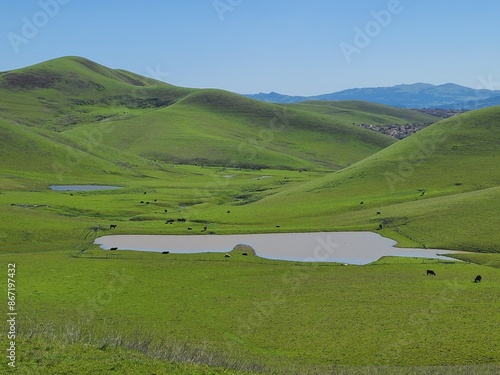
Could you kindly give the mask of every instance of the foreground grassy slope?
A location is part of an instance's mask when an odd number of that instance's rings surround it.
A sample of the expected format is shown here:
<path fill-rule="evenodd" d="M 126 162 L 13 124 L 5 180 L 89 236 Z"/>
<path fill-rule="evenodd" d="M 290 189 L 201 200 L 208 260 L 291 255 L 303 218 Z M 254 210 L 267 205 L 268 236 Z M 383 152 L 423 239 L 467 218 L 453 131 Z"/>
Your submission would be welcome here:
<path fill-rule="evenodd" d="M 498 269 L 462 263 L 439 263 L 414 259 L 385 258 L 371 266 L 318 265 L 266 260 L 253 256 L 243 257 L 236 252 L 229 259 L 220 254 L 167 255 L 123 252 L 123 259 L 69 258 L 67 252 L 12 254 L 1 259 L 18 264 L 17 281 L 20 285 L 18 307 L 25 319 L 19 328 L 26 335 L 32 330 L 41 337 L 45 325 L 59 333 L 62 339 L 94 343 L 121 343 L 125 347 L 149 341 L 149 346 L 141 345 L 147 353 L 154 356 L 155 348 L 182 348 L 193 355 L 203 347 L 205 364 L 209 358 L 228 358 L 227 363 L 256 364 L 277 369 L 293 368 L 304 370 L 318 368 L 323 374 L 337 366 L 446 366 L 485 365 L 499 362 L 498 341 L 498 288 L 500 281 Z M 483 282 L 476 285 L 473 281 L 476 274 L 483 274 Z M 436 271 L 437 277 L 424 276 L 429 267 Z M 105 255 L 104 251 L 92 250 L 94 256 Z M 29 318 L 36 323 L 30 327 Z"/>

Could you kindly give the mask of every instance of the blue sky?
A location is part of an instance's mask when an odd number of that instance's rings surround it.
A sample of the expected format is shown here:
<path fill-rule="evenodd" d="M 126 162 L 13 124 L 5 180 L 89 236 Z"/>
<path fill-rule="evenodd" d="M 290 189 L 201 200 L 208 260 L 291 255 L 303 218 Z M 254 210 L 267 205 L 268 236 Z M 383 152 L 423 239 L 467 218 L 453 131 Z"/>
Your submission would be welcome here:
<path fill-rule="evenodd" d="M 276 92 L 293 95 L 314 95 L 356 87 L 388 86 L 404 83 L 425 82 L 435 84 L 451 82 L 473 87 L 500 89 L 500 1 L 496 0 L 282 0 L 135 0 L 110 1 L 100 0 L 8 0 L 0 4 L 0 71 L 10 70 L 66 55 L 83 56 L 104 65 L 158 78 L 179 86 L 220 88 L 239 93 Z"/>

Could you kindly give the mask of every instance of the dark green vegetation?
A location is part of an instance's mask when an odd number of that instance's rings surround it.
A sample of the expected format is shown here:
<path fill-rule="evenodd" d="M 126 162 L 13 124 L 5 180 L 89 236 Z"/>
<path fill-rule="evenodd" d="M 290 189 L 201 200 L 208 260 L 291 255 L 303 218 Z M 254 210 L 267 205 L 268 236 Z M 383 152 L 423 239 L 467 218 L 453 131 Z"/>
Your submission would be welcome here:
<path fill-rule="evenodd" d="M 0 75 L 0 257 L 3 265 L 15 261 L 19 318 L 18 373 L 103 373 L 233 374 L 256 373 L 386 373 L 493 373 L 500 361 L 498 295 L 500 285 L 498 215 L 500 208 L 499 107 L 472 112 L 436 123 L 400 142 L 351 124 L 366 122 L 384 124 L 433 121 L 428 115 L 360 102 L 320 103 L 281 106 L 257 102 L 223 91 L 180 88 L 125 72 L 109 69 L 81 58 L 63 58 Z M 95 235 L 124 234 L 174 234 L 292 232 L 322 230 L 370 230 L 398 240 L 400 246 L 428 247 L 474 251 L 456 256 L 473 263 L 436 263 L 414 259 L 384 258 L 370 266 L 316 265 L 267 260 L 235 250 L 231 259 L 220 254 L 168 255 L 115 251 L 112 256 L 91 244 Z M 94 184 L 123 186 L 117 190 L 85 192 L 59 192 L 48 189 L 53 184 Z M 429 266 L 438 274 L 434 277 L 424 275 Z M 477 274 L 483 275 L 483 283 L 472 283 Z"/>

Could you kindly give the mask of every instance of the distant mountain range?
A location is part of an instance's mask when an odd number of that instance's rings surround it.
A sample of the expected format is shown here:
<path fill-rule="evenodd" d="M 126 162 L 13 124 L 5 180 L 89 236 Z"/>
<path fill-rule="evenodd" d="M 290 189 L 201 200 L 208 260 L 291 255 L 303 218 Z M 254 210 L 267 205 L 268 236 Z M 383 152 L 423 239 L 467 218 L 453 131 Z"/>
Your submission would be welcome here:
<path fill-rule="evenodd" d="M 284 95 L 274 92 L 269 93 L 249 94 L 244 96 L 266 102 L 277 103 L 294 103 L 312 100 L 327 100 L 331 101 L 348 100 L 359 100 L 399 107 L 404 108 L 432 108 L 455 109 L 463 109 L 467 110 L 478 109 L 496 105 L 500 105 L 500 90 L 475 89 L 450 83 L 439 85 L 435 85 L 424 83 L 417 83 L 413 84 L 404 84 L 391 87 L 361 88 L 350 89 L 332 93 L 314 96 L 292 96 Z"/>

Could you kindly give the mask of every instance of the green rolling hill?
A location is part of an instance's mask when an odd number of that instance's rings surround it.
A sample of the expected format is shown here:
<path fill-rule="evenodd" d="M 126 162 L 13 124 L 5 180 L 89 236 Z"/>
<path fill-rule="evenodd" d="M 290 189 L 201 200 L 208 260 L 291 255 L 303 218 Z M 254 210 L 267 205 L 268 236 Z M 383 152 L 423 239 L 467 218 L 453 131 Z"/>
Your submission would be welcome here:
<path fill-rule="evenodd" d="M 366 103 L 349 103 L 350 116 L 334 116 L 330 114 L 258 102 L 222 90 L 200 90 L 177 87 L 121 70 L 110 69 L 81 57 L 64 57 L 13 71 L 0 73 L 0 117 L 5 125 L 3 131 L 16 131 L 43 141 L 48 148 L 75 148 L 82 152 L 89 152 L 105 162 L 116 164 L 116 156 L 123 160 L 130 154 L 135 164 L 141 164 L 140 157 L 159 162 L 267 168 L 308 169 L 324 168 L 338 170 L 377 152 L 395 142 L 389 137 L 352 126 L 352 117 L 366 117 Z M 406 122 L 408 116 L 414 116 L 414 112 L 380 107 L 376 115 L 385 121 Z M 59 163 L 62 156 L 56 153 L 46 153 L 43 164 Z M 98 161 L 89 159 L 90 170 L 111 170 L 109 166 L 100 167 Z M 89 166 L 80 163 L 79 168 L 89 170 Z M 27 171 L 31 168 L 29 163 L 22 168 Z M 75 176 L 83 172 L 75 169 Z"/>

